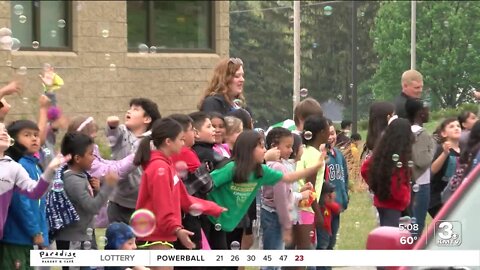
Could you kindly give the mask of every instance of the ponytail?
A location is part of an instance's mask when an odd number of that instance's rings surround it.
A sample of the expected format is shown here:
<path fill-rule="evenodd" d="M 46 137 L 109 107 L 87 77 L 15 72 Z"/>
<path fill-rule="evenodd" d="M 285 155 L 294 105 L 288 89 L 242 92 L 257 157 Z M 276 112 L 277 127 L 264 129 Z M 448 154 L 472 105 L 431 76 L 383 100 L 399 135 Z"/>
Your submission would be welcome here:
<path fill-rule="evenodd" d="M 149 161 L 150 159 L 150 150 L 151 152 L 150 145 L 151 137 L 149 136 L 145 136 L 147 137 L 142 138 L 137 151 L 135 155 L 133 163 L 137 166 L 141 165 Z"/>

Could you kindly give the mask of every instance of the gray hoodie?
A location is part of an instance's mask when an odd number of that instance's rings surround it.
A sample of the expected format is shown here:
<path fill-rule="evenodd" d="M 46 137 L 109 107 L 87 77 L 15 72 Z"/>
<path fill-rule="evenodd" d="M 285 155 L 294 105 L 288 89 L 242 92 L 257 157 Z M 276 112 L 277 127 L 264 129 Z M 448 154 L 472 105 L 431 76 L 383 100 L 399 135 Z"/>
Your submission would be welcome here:
<path fill-rule="evenodd" d="M 100 190 L 94 197 L 89 190 L 89 182 L 86 173 L 79 173 L 68 170 L 64 172 L 63 182 L 64 180 L 64 189 L 68 197 L 72 203 L 80 218 L 78 222 L 73 223 L 62 229 L 55 235 L 55 240 L 72 241 L 91 241 L 90 236 L 87 235 L 87 229 L 90 228 L 94 229 L 93 218 L 107 201 L 110 194 L 113 190 L 113 188 L 106 184 L 102 185 Z"/>
<path fill-rule="evenodd" d="M 110 199 L 112 201 L 126 208 L 135 209 L 137 200 L 142 171 L 140 167 L 136 167 L 132 172 L 120 179 Z M 126 157 L 132 153 L 135 153 L 138 147 L 138 142 L 141 138 L 136 137 L 132 132 L 127 129 L 125 125 L 120 125 L 116 128 L 112 129 L 107 126 L 106 132 L 112 152 L 112 158 L 115 160 L 120 160 Z"/>
<path fill-rule="evenodd" d="M 418 184 L 425 184 L 430 183 L 430 173 L 426 171 L 428 171 L 431 165 L 433 158 L 435 150 L 435 143 L 431 135 L 422 127 L 418 125 L 412 125 L 412 131 L 415 136 L 415 141 L 412 147 L 412 159 L 414 163 L 412 170 L 412 176 L 414 181 L 417 181 Z M 428 177 L 428 181 L 427 183 L 427 179 L 423 179 L 423 178 Z M 422 176 L 422 179 L 418 178 Z"/>

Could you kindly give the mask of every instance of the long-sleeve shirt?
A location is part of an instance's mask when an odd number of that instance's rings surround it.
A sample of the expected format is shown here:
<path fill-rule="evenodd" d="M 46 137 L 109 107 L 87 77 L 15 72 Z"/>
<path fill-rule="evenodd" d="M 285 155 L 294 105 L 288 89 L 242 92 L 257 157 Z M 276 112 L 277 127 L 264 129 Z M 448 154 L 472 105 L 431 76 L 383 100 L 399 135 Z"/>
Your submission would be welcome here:
<path fill-rule="evenodd" d="M 91 168 L 88 172 L 92 177 L 99 178 L 106 174 L 110 171 L 115 172 L 119 175 L 120 178 L 125 179 L 129 173 L 133 171 L 137 167 L 133 163 L 134 153 L 130 154 L 124 158 L 119 160 L 107 160 L 102 158 L 99 151 L 98 145 L 95 144 L 94 147 L 93 154 L 95 158 L 92 164 Z"/>
<path fill-rule="evenodd" d="M 275 211 L 277 214 L 282 228 L 286 229 L 290 229 L 292 226 L 292 220 L 290 216 L 290 211 L 293 206 L 293 199 L 292 184 L 281 181 L 273 186 L 263 186 L 263 201 L 264 207 L 267 211 L 270 210 Z M 282 161 L 276 162 L 268 162 L 267 165 L 271 168 L 284 174 L 288 172 L 286 165 L 282 163 L 287 161 Z"/>

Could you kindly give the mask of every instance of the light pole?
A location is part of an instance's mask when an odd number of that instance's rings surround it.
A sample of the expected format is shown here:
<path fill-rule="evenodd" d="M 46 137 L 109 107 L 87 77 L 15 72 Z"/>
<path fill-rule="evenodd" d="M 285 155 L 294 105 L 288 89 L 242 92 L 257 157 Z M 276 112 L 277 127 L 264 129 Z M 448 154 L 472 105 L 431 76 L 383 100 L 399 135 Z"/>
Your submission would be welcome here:
<path fill-rule="evenodd" d="M 411 69 L 415 69 L 416 67 L 416 1 L 411 1 L 411 46 L 410 50 L 411 54 Z"/>
<path fill-rule="evenodd" d="M 352 53 L 351 69 L 352 75 L 352 94 L 351 98 L 352 106 L 352 133 L 357 133 L 357 123 L 358 119 L 357 112 L 357 1 L 353 0 L 352 1 L 352 40 L 351 39 Z"/>
<path fill-rule="evenodd" d="M 300 27 L 300 1 L 293 1 L 294 21 L 294 61 L 293 84 L 293 106 L 292 113 L 295 107 L 300 101 L 300 82 L 301 58 Z"/>

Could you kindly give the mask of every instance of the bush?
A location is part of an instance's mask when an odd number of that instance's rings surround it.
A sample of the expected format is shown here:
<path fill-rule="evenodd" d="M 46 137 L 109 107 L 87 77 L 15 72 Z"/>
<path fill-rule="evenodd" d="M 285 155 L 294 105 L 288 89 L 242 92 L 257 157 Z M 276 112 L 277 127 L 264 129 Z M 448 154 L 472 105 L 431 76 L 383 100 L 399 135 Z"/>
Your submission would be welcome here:
<path fill-rule="evenodd" d="M 478 112 L 478 105 L 476 104 L 469 103 L 465 103 L 456 108 L 452 108 L 442 109 L 431 113 L 430 116 L 432 120 L 440 120 L 451 117 L 457 117 L 461 112 L 466 111 L 471 111 L 475 113 L 476 115 Z"/>

